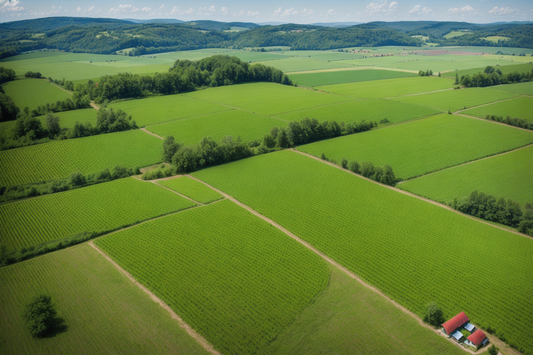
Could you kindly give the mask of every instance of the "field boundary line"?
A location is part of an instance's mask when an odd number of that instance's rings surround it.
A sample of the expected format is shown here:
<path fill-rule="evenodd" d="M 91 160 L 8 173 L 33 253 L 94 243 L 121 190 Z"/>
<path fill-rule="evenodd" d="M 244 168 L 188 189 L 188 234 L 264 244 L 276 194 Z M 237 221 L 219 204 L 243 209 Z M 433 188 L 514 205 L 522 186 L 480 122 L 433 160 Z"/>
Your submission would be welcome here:
<path fill-rule="evenodd" d="M 414 94 L 402 95 L 390 97 L 383 98 L 386 99 L 391 99 L 395 98 L 404 97 L 416 96 L 421 95 L 434 93 L 448 91 L 455 90 L 452 88 L 448 88 L 450 89 L 444 89 L 427 92 L 416 93 Z M 418 106 L 422 106 L 424 105 L 420 105 Z M 426 106 L 424 107 L 429 107 L 427 106 Z"/>
<path fill-rule="evenodd" d="M 412 312 L 389 297 L 376 287 L 371 285 L 363 280 L 356 274 L 317 249 L 309 243 L 299 237 L 271 219 L 261 214 L 250 207 L 239 201 L 230 195 L 195 177 L 188 175 L 192 178 L 204 184 L 208 187 L 221 194 L 231 201 L 235 203 L 249 212 L 270 224 L 308 249 L 313 252 L 351 278 L 355 280 L 365 287 L 387 300 L 394 306 L 413 318 L 422 326 L 444 337 L 444 334 L 441 333 L 439 329 L 435 329 L 428 324 L 424 323 L 422 319 Z M 462 347 L 458 343 L 457 345 L 461 348 L 471 354 L 478 354 L 478 353 Z M 450 342 L 456 344 L 450 337 Z"/>
<path fill-rule="evenodd" d="M 385 70 L 401 72 L 413 73 L 417 73 L 418 72 L 414 70 L 400 69 L 387 68 L 370 66 L 365 66 L 361 67 L 355 67 L 341 68 L 337 68 L 313 70 L 294 72 L 288 73 L 292 75 L 295 74 L 308 74 L 328 72 L 344 71 L 365 70 Z M 341 59 L 343 60 L 338 60 L 333 62 L 339 62 L 345 60 L 354 60 L 352 59 Z"/>
<path fill-rule="evenodd" d="M 171 119 L 169 120 L 143 126 L 141 129 L 144 128 L 160 125 L 178 121 L 189 119 L 196 118 L 208 115 L 217 114 L 222 112 L 226 112 L 235 111 L 235 109 L 233 109 L 225 108 L 224 110 L 208 113 L 206 113 L 198 115 L 189 116 L 175 119 Z"/>
<path fill-rule="evenodd" d="M 195 203 L 202 206 L 205 206 L 206 204 L 196 201 L 176 191 L 169 188 L 158 183 L 156 182 L 159 180 L 150 181 L 150 182 L 165 189 L 169 190 L 169 191 L 174 193 Z"/>
<path fill-rule="evenodd" d="M 73 95 L 73 92 L 70 91 L 53 82 L 49 81 L 49 79 L 45 78 L 43 78 L 43 80 L 47 81 L 54 86 L 70 94 L 71 95 Z"/>
<path fill-rule="evenodd" d="M 164 140 L 164 138 L 154 133 L 149 131 L 144 127 L 142 128 L 140 128 L 140 130 L 146 132 L 146 133 L 151 135 L 159 139 Z"/>
<path fill-rule="evenodd" d="M 457 111 L 454 112 L 454 114 L 459 114 L 460 112 L 476 108 L 491 105 L 497 103 L 503 102 L 527 96 L 522 94 L 521 95 L 499 100 L 494 101 L 479 105 L 466 108 L 467 109 L 461 109 Z M 518 94 L 520 93 L 516 93 L 514 94 Z"/>
<path fill-rule="evenodd" d="M 533 132 L 533 131 L 528 129 L 511 125 L 506 124 L 502 122 L 495 121 L 482 118 L 474 116 L 467 115 L 459 113 L 454 113 L 454 115 L 470 118 L 492 123 L 501 125 L 512 128 L 522 130 L 529 132 Z"/>
<path fill-rule="evenodd" d="M 432 204 L 448 210 L 458 214 L 465 217 L 487 225 L 496 228 L 512 233 L 525 238 L 533 239 L 533 237 L 519 232 L 510 230 L 503 227 L 498 226 L 477 218 L 463 213 L 454 209 L 453 208 L 430 199 L 412 193 L 392 186 L 383 184 L 355 173 L 342 167 L 328 161 L 323 160 L 320 158 L 304 152 L 293 149 L 289 149 L 292 151 L 303 155 L 334 167 L 353 175 L 357 177 L 387 188 L 400 193 L 413 197 Z"/>
<path fill-rule="evenodd" d="M 132 275 L 116 263 L 111 257 L 106 254 L 91 241 L 88 244 L 93 248 L 112 264 L 118 271 L 124 275 L 139 288 L 147 294 L 153 301 L 157 303 L 170 314 L 171 318 L 176 320 L 179 324 L 180 328 L 184 329 L 195 341 L 207 351 L 212 354 L 221 355 L 221 353 L 214 349 L 214 346 L 210 344 L 207 340 L 198 333 L 190 326 L 176 313 L 165 303 L 151 291 L 134 278 Z"/>
<path fill-rule="evenodd" d="M 480 161 L 493 158 L 499 156 L 515 152 L 529 147 L 533 145 L 533 143 L 532 143 L 527 144 L 527 145 L 510 150 L 500 153 L 494 154 L 496 155 L 491 155 L 474 160 L 470 161 L 460 164 L 433 171 L 422 175 L 416 176 L 416 177 L 404 180 L 397 183 L 396 186 L 405 183 L 405 182 L 415 180 L 421 177 L 431 175 L 442 171 L 451 169 L 466 165 Z"/>

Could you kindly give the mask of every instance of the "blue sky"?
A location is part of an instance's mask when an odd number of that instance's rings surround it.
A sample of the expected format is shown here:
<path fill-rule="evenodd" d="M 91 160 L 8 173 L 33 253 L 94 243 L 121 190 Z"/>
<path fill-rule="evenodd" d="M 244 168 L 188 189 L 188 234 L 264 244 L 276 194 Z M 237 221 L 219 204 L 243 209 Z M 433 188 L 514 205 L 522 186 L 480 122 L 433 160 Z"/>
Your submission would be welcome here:
<path fill-rule="evenodd" d="M 255 22 L 284 22 L 303 23 L 328 22 L 408 21 L 426 20 L 443 21 L 463 21 L 477 23 L 485 23 L 505 21 L 533 21 L 533 1 L 519 0 L 453 0 L 447 1 L 403 0 L 381 1 L 377 0 L 355 1 L 338 0 L 320 1 L 286 0 L 261 1 L 221 0 L 160 0 L 154 1 L 132 0 L 0 0 L 0 23 L 22 19 L 55 16 L 75 16 L 149 19 L 154 18 L 174 18 L 186 21 L 195 20 L 203 20 Z"/>

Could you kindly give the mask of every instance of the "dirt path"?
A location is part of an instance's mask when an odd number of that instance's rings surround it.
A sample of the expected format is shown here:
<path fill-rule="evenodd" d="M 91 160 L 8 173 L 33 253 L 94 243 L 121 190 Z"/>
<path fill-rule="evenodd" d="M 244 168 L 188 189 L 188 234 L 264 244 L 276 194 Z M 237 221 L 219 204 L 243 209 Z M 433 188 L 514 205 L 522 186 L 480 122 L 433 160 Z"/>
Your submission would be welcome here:
<path fill-rule="evenodd" d="M 91 241 L 88 244 L 92 247 L 111 263 L 117 270 L 123 274 L 138 287 L 150 296 L 151 299 L 157 303 L 169 313 L 173 319 L 177 320 L 179 326 L 183 329 L 198 343 L 207 351 L 212 354 L 221 355 L 218 351 L 216 351 L 212 345 L 179 317 L 174 311 L 151 291 L 137 281 L 133 276 L 120 266 L 101 250 Z"/>
<path fill-rule="evenodd" d="M 386 99 L 391 99 L 401 97 L 417 96 L 427 94 L 441 92 L 446 91 L 450 91 L 454 89 L 452 88 L 448 88 L 450 89 L 444 89 L 427 92 L 418 93 L 405 95 L 401 95 L 397 96 L 383 98 Z M 427 107 L 429 106 L 424 106 Z"/>
<path fill-rule="evenodd" d="M 99 107 L 94 101 L 91 101 L 90 106 L 95 109 L 98 110 L 100 109 L 100 105 Z"/>
<path fill-rule="evenodd" d="M 454 115 L 462 116 L 464 117 L 471 118 L 484 121 L 486 122 L 490 122 L 496 124 L 502 125 L 508 127 L 510 127 L 516 129 L 523 130 L 528 132 L 532 132 L 532 131 L 528 129 L 510 125 L 506 124 L 502 122 L 495 121 L 482 118 L 458 113 L 454 113 Z"/>
<path fill-rule="evenodd" d="M 460 215 L 490 226 L 496 228 L 524 237 L 531 239 L 533 239 L 531 236 L 496 225 L 487 222 L 469 215 L 467 215 L 448 206 L 427 198 L 414 194 L 398 188 L 380 183 L 373 180 L 354 173 L 339 166 L 335 164 L 321 159 L 312 155 L 293 149 L 289 149 L 295 152 L 306 156 L 339 169 L 360 178 L 387 188 L 392 190 L 421 200 L 451 211 Z"/>
<path fill-rule="evenodd" d="M 160 180 L 155 180 L 150 182 L 165 189 L 186 199 L 197 204 L 201 206 L 205 206 L 206 205 L 202 203 L 194 200 L 191 198 L 190 198 L 171 189 L 156 182 Z"/>
<path fill-rule="evenodd" d="M 53 82 L 49 81 L 49 79 L 43 78 L 43 80 L 45 80 L 49 82 L 50 82 L 50 84 L 70 94 L 71 95 L 73 95 L 73 92 L 70 91 Z"/>
<path fill-rule="evenodd" d="M 431 175 L 442 171 L 447 170 L 466 165 L 470 164 L 484 160 L 493 158 L 499 156 L 504 155 L 524 149 L 529 147 L 533 145 L 533 143 L 531 143 L 527 145 L 522 147 L 501 153 L 489 156 L 474 160 L 461 164 L 434 171 L 423 175 L 418 176 L 414 178 L 398 182 L 396 185 L 397 186 L 408 181 L 416 180 L 417 179 L 421 177 Z M 462 115 L 460 116 L 470 117 L 472 116 L 469 116 Z"/>
<path fill-rule="evenodd" d="M 418 316 L 389 297 L 375 287 L 365 282 L 355 274 L 320 251 L 307 242 L 297 236 L 269 218 L 261 214 L 222 191 L 208 184 L 207 183 L 192 176 L 188 175 L 188 176 L 197 181 L 202 183 L 253 214 L 275 227 L 307 248 L 337 268 L 348 276 L 387 300 L 399 309 L 413 318 L 422 326 L 444 337 L 446 336 L 438 329 L 436 329 L 422 321 Z M 472 354 L 478 354 L 482 352 L 473 352 L 457 344 L 459 346 L 464 350 Z M 450 339 L 453 344 L 455 342 Z"/>
<path fill-rule="evenodd" d="M 149 134 L 162 140 L 164 140 L 164 138 L 154 133 L 149 131 L 145 128 L 141 128 L 140 130 L 145 132 Z"/>
<path fill-rule="evenodd" d="M 519 98 L 527 96 L 528 95 L 520 95 L 522 96 L 517 96 L 505 99 L 489 102 L 481 105 L 470 107 L 454 112 L 454 114 L 458 114 L 460 112 L 476 108 L 491 105 L 497 103 L 503 102 Z M 471 117 L 473 116 L 468 116 Z"/>

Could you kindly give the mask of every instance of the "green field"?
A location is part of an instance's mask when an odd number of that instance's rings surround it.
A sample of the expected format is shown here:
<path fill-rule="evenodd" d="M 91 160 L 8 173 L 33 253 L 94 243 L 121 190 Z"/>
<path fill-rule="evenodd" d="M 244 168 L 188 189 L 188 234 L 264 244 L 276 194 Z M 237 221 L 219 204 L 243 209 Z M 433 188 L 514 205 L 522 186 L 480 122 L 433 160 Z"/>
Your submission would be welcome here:
<path fill-rule="evenodd" d="M 530 72 L 533 68 L 533 64 L 520 64 L 518 63 L 514 64 L 510 63 L 508 65 L 494 66 L 494 70 L 499 69 L 503 74 L 507 74 L 513 72 L 517 72 L 521 73 L 526 72 Z M 455 78 L 456 73 L 460 79 L 464 75 L 469 75 L 471 76 L 479 73 L 483 73 L 486 67 L 484 67 L 461 70 L 457 71 L 453 71 L 442 73 L 442 76 Z"/>
<path fill-rule="evenodd" d="M 316 86 L 353 82 L 368 81 L 386 79 L 409 77 L 416 76 L 416 74 L 407 72 L 387 70 L 362 70 L 333 71 L 329 72 L 294 74 L 289 76 L 292 81 L 301 86 L 313 87 Z"/>
<path fill-rule="evenodd" d="M 398 185 L 402 189 L 445 203 L 451 201 L 455 198 L 460 199 L 467 196 L 474 190 L 498 197 L 515 200 L 523 205 L 527 202 L 533 203 L 533 190 L 530 185 L 533 180 L 533 145 L 529 147 L 502 155 L 455 167 L 417 178 Z"/>
<path fill-rule="evenodd" d="M 323 152 L 327 157 L 340 161 L 344 158 L 357 161 L 361 163 L 367 161 L 379 166 L 390 165 L 397 177 L 405 179 L 425 174 L 434 171 L 523 146 L 533 142 L 533 132 L 524 131 L 511 127 L 459 116 L 442 114 L 391 127 L 350 135 L 301 146 L 297 149 L 319 157 Z"/>
<path fill-rule="evenodd" d="M 519 93 L 527 95 L 533 96 L 533 82 L 523 82 L 525 83 L 521 83 L 502 85 L 496 86 L 494 87 L 495 89 L 507 91 Z"/>
<path fill-rule="evenodd" d="M 44 181 L 67 176 L 76 171 L 84 173 L 96 172 L 119 165 L 127 167 L 138 167 L 147 166 L 161 161 L 162 141 L 159 139 L 139 130 L 128 131 L 60 141 L 56 141 L 22 148 L 0 151 L 0 186 L 7 186 Z"/>
<path fill-rule="evenodd" d="M 455 112 L 466 108 L 473 107 L 518 96 L 516 93 L 506 92 L 500 90 L 496 90 L 492 88 L 469 88 L 457 90 L 431 93 L 420 95 L 396 98 L 399 100 L 405 102 L 447 111 Z"/>
<path fill-rule="evenodd" d="M 185 176 L 182 177 L 166 180 L 159 181 L 158 184 L 167 187 L 200 203 L 207 204 L 212 202 L 223 198 L 223 196 L 219 193 L 199 182 L 189 177 Z"/>
<path fill-rule="evenodd" d="M 348 96 L 356 98 L 381 98 L 401 96 L 441 90 L 451 89 L 453 85 L 453 81 L 444 78 L 432 77 L 417 77 L 396 79 L 389 79 L 367 82 L 339 84 L 315 87 L 316 89 Z"/>
<path fill-rule="evenodd" d="M 255 83 L 253 84 L 245 84 L 221 87 L 198 91 L 190 94 L 190 96 L 207 101 L 220 103 L 240 108 L 255 113 L 266 115 L 274 115 L 307 108 L 342 102 L 351 101 L 354 99 L 336 95 L 328 94 L 306 89 L 270 83 Z"/>
<path fill-rule="evenodd" d="M 12 98 L 16 106 L 20 108 L 21 110 L 27 107 L 31 110 L 36 109 L 40 105 L 45 105 L 48 103 L 54 103 L 58 101 L 62 101 L 72 97 L 72 95 L 52 84 L 49 81 L 40 79 L 25 79 L 14 81 L 4 84 L 5 93 Z"/>
<path fill-rule="evenodd" d="M 391 123 L 396 123 L 407 120 L 427 116 L 441 112 L 431 108 L 390 100 L 376 99 L 378 100 L 360 100 L 349 102 L 296 111 L 276 116 L 284 120 L 300 120 L 304 118 L 315 118 L 320 121 L 326 121 L 335 120 L 338 122 L 359 122 L 363 120 L 378 122 L 386 117 Z"/>
<path fill-rule="evenodd" d="M 435 301 L 441 306 L 447 319 L 463 310 L 476 325 L 486 328 L 489 325 L 506 338 L 508 342 L 524 349 L 533 350 L 533 339 L 527 335 L 533 333 L 533 306 L 531 302 L 531 281 L 533 266 L 533 240 L 480 223 L 465 216 L 379 185 L 292 151 L 281 151 L 199 171 L 193 175 L 225 192 L 291 231 L 383 291 L 393 299 L 421 316 L 428 302 Z"/>
<path fill-rule="evenodd" d="M 270 60 L 258 63 L 279 69 L 286 73 L 302 71 L 317 70 L 337 68 L 350 68 L 354 66 L 350 63 L 353 61 L 334 61 L 316 60 L 310 57 L 292 57 L 276 60 Z M 299 54 L 303 56 L 303 53 Z"/>
<path fill-rule="evenodd" d="M 23 200 L 0 205 L 0 220 L 2 227 L 0 234 L 0 242 L 7 246 L 9 250 L 25 248 L 83 232 L 105 232 L 143 221 L 155 217 L 187 208 L 196 204 L 159 186 L 131 178 L 127 178 L 82 188 Z"/>
<path fill-rule="evenodd" d="M 533 97 L 527 96 L 529 97 L 520 97 L 505 101 L 479 107 L 467 110 L 461 113 L 468 115 L 484 118 L 488 115 L 504 116 L 504 118 L 509 115 L 514 118 L 522 118 L 527 120 L 533 124 Z"/>
<path fill-rule="evenodd" d="M 499 40 L 503 41 L 511 39 L 510 37 L 500 36 L 489 36 L 484 38 L 485 40 L 497 43 Z"/>
<path fill-rule="evenodd" d="M 204 101 L 200 101 L 185 94 L 180 94 L 176 95 L 171 95 L 119 102 L 109 106 L 115 109 L 121 109 L 131 115 L 139 127 L 150 125 L 191 117 L 229 110 L 232 108 L 223 105 Z"/>
<path fill-rule="evenodd" d="M 422 327 L 412 318 L 392 305 L 389 301 L 378 295 L 330 265 L 331 274 L 328 288 L 318 297 L 314 303 L 300 314 L 294 323 L 271 344 L 257 353 L 261 355 L 310 355 L 333 354 L 341 355 L 366 354 L 463 354 L 462 350 L 440 336 Z M 387 341 L 375 341 L 378 339 L 387 339 Z"/>
<path fill-rule="evenodd" d="M 468 30 L 464 31 L 460 30 L 454 30 L 456 31 L 452 31 L 443 36 L 444 37 L 447 39 L 451 38 L 458 37 L 471 33 L 472 32 Z"/>
<path fill-rule="evenodd" d="M 0 269 L 0 318 L 0 352 L 4 354 L 147 354 L 207 354 L 170 316 L 167 311 L 154 302 L 131 281 L 88 244 L 83 244 Z M 24 325 L 20 315 L 25 304 L 30 298 L 43 291 L 49 294 L 59 313 L 68 329 L 54 337 L 43 339 L 32 338 Z"/>
<path fill-rule="evenodd" d="M 225 200 L 203 207 L 170 216 L 96 240 L 96 244 L 107 253 L 120 265 L 167 303 L 184 321 L 201 334 L 220 351 L 227 354 L 250 354 L 271 341 L 294 321 L 297 317 L 328 284 L 329 270 L 324 260 L 284 234 L 229 200 Z"/>
<path fill-rule="evenodd" d="M 275 126 L 285 126 L 287 123 L 278 119 L 267 117 L 241 110 L 232 110 L 183 119 L 151 126 L 148 126 L 146 129 L 160 136 L 165 137 L 171 135 L 179 142 L 187 145 L 196 144 L 204 137 L 210 137 L 216 141 L 226 136 L 239 137 L 244 141 L 260 140 Z"/>

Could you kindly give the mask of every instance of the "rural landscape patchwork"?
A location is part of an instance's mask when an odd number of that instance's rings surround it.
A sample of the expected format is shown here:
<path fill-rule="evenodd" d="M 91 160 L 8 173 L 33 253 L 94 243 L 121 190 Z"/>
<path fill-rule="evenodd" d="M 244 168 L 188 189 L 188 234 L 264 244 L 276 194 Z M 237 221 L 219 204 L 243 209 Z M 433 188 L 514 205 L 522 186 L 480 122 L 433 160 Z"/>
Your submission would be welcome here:
<path fill-rule="evenodd" d="M 375 22 L 351 26 L 261 25 L 244 22 L 136 22 L 102 18 L 55 17 L 0 23 L 0 354 L 340 354 L 478 354 L 533 355 L 533 24 L 521 23 L 478 25 L 465 22 Z"/>

